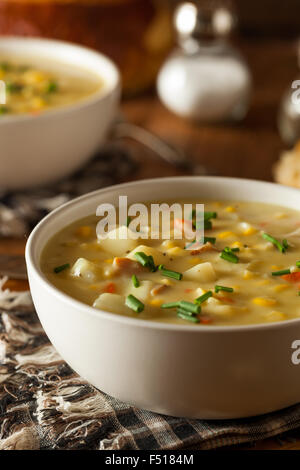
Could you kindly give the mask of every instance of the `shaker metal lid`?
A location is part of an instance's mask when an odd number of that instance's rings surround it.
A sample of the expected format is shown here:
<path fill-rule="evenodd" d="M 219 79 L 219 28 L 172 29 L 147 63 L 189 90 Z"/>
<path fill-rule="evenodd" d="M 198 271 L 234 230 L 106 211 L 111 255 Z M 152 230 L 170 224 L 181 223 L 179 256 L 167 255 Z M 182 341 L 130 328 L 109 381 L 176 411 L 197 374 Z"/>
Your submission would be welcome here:
<path fill-rule="evenodd" d="M 203 0 L 196 3 L 192 2 L 183 2 L 175 9 L 174 18 L 174 23 L 179 42 L 183 47 L 190 46 L 194 43 L 205 41 L 213 40 L 228 36 L 233 29 L 236 23 L 236 16 L 229 1 L 213 0 Z"/>

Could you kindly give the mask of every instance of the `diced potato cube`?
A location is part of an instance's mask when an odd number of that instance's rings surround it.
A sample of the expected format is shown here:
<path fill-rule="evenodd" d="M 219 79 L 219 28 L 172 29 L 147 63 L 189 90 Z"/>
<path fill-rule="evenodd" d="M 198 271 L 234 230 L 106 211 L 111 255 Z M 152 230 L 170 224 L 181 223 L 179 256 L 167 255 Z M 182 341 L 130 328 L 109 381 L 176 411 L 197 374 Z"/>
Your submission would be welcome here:
<path fill-rule="evenodd" d="M 127 255 L 127 258 L 129 258 L 136 261 L 135 254 L 137 252 L 142 252 L 146 254 L 148 256 L 153 256 L 154 261 L 156 265 L 163 264 L 166 262 L 166 258 L 163 254 L 163 253 L 154 248 L 147 246 L 143 245 L 139 245 Z"/>
<path fill-rule="evenodd" d="M 102 293 L 94 302 L 93 307 L 102 310 L 114 313 L 127 315 L 132 314 L 132 310 L 128 308 L 125 304 L 125 297 L 117 294 L 106 293 Z"/>
<path fill-rule="evenodd" d="M 133 232 L 125 226 L 121 226 L 121 227 L 114 229 L 110 231 L 107 238 L 101 238 L 98 236 L 99 243 L 103 250 L 108 252 L 116 256 L 120 256 L 124 254 L 129 251 L 133 250 L 137 245 L 138 241 L 133 238 Z"/>
<path fill-rule="evenodd" d="M 236 311 L 237 310 L 233 307 L 228 305 L 218 305 L 213 309 L 214 314 L 222 316 L 232 316 Z"/>
<path fill-rule="evenodd" d="M 184 272 L 183 275 L 184 279 L 188 279 L 200 282 L 210 282 L 215 281 L 217 277 L 213 267 L 211 263 L 210 262 L 206 262 L 204 263 L 200 263 Z"/>
<path fill-rule="evenodd" d="M 133 295 L 143 302 L 147 301 L 150 296 L 150 292 L 154 285 L 155 284 L 151 281 L 147 280 L 142 280 L 141 282 L 140 280 L 140 285 L 137 289 L 130 281 L 130 283 L 126 292 L 126 298 L 129 294 Z"/>
<path fill-rule="evenodd" d="M 222 304 L 222 302 L 214 297 L 209 297 L 211 298 L 208 298 L 207 302 L 209 305 L 216 306 L 221 306 Z"/>
<path fill-rule="evenodd" d="M 71 272 L 70 270 L 72 276 L 81 278 L 85 280 L 85 281 L 94 282 L 100 277 L 101 273 L 101 268 L 94 263 L 84 258 L 79 258 L 75 263 L 71 269 Z"/>

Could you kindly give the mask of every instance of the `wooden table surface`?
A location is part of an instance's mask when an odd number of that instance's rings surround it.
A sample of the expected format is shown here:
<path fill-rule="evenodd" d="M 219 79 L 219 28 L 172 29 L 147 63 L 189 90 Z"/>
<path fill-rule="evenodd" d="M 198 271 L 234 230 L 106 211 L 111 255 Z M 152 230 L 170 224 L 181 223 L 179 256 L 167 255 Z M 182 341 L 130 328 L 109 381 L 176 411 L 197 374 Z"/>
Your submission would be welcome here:
<path fill-rule="evenodd" d="M 296 42 L 291 40 L 266 39 L 249 42 L 240 42 L 239 46 L 248 62 L 253 74 L 253 93 L 250 110 L 245 120 L 237 125 L 200 126 L 183 120 L 173 115 L 163 107 L 153 93 L 123 102 L 122 111 L 130 121 L 139 124 L 152 131 L 171 143 L 183 149 L 193 161 L 204 165 L 211 174 L 268 180 L 272 180 L 272 165 L 277 159 L 281 151 L 285 148 L 278 134 L 276 122 L 278 109 L 283 92 L 297 76 Z M 163 162 L 149 152 L 136 148 L 139 167 L 138 171 L 132 175 L 132 179 L 181 174 L 178 170 Z M 280 436 L 280 439 L 268 439 L 259 443 L 253 447 L 245 446 L 237 448 L 250 449 L 300 449 L 300 432 L 298 437 L 293 432 L 293 436 Z M 19 254 L 24 252 L 25 240 L 1 239 L 0 244 L 0 254 Z M 10 281 L 10 287 L 22 289 L 27 288 L 26 282 Z"/>

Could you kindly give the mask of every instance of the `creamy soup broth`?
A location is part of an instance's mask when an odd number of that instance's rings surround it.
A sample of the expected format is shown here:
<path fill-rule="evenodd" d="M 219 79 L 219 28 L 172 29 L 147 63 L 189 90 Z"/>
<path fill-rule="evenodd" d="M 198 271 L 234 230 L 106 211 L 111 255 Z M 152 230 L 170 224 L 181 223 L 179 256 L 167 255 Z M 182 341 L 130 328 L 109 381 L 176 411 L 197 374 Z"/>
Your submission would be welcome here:
<path fill-rule="evenodd" d="M 41 256 L 41 267 L 48 280 L 60 290 L 74 298 L 91 306 L 117 314 L 168 323 L 199 325 L 244 325 L 283 321 L 300 317 L 300 268 L 296 265 L 300 258 L 300 212 L 286 208 L 259 203 L 228 201 L 219 202 L 207 201 L 205 205 L 205 212 L 211 212 L 215 215 L 209 219 L 213 227 L 205 230 L 205 235 L 210 240 L 192 250 L 185 249 L 186 240 L 122 240 L 98 241 L 96 235 L 96 225 L 100 218 L 92 216 L 79 220 L 63 229 L 49 241 Z M 143 266 L 134 253 L 143 253 L 147 257 L 152 256 L 155 266 L 163 265 L 163 269 L 150 270 L 151 265 Z M 127 300 L 128 296 L 132 296 L 141 304 L 134 302 L 134 308 L 142 304 L 141 311 L 135 311 Z M 182 275 L 180 280 L 169 276 L 169 271 Z M 163 308 L 170 303 L 178 303 L 171 308 Z M 195 305 L 198 311 L 190 312 L 180 306 L 193 310 Z M 188 303 L 179 305 L 183 301 Z"/>
<path fill-rule="evenodd" d="M 0 106 L 0 117 L 15 114 L 38 114 L 47 110 L 72 104 L 87 97 L 101 89 L 104 83 L 99 77 L 87 71 L 78 68 L 56 63 L 49 62 L 38 64 L 33 61 L 21 59 L 13 60 L 0 56 L 0 80 L 4 81 L 6 90 L 6 103 Z"/>

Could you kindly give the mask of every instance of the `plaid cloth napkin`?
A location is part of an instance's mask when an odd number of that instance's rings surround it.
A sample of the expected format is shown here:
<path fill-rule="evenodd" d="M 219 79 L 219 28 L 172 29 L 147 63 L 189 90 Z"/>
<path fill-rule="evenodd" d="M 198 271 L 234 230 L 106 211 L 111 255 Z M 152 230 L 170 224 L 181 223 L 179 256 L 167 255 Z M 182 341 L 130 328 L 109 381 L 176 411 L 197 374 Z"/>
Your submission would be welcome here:
<path fill-rule="evenodd" d="M 80 377 L 63 361 L 49 341 L 45 334 L 34 310 L 28 293 L 15 293 L 1 290 L 4 280 L 0 289 L 0 387 L 0 450 L 9 449 L 75 449 L 124 450 L 177 450 L 190 448 L 199 449 L 211 449 L 223 446 L 257 441 L 272 436 L 300 427 L 300 404 L 268 415 L 240 420 L 210 421 L 175 418 L 157 414 L 128 405 L 96 389 Z M 28 305 L 24 307 L 18 306 L 20 302 Z"/>

